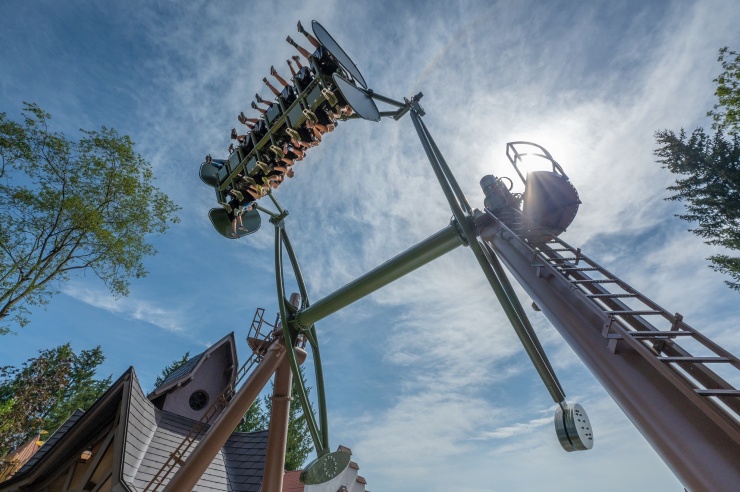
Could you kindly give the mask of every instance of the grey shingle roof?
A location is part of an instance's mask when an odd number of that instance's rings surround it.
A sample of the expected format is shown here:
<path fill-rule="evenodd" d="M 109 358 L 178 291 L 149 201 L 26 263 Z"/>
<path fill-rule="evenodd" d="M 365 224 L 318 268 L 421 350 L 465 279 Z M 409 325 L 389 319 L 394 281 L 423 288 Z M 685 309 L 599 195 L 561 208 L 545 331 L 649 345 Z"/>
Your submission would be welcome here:
<path fill-rule="evenodd" d="M 132 384 L 122 475 L 125 482 L 134 490 L 142 490 L 150 481 L 196 423 L 194 420 L 158 409 L 145 397 L 138 383 Z M 261 484 L 264 465 L 267 436 L 267 430 L 254 433 L 234 433 L 215 458 L 199 481 L 194 491 L 258 492 Z"/>
<path fill-rule="evenodd" d="M 223 452 L 231 490 L 242 492 L 259 492 L 264 467 L 268 430 L 249 433 L 234 433 L 223 448 Z"/>
<path fill-rule="evenodd" d="M 72 453 L 77 453 L 106 426 L 112 425 L 118 415 L 125 437 L 122 443 L 116 439 L 113 444 L 121 447 L 120 479 L 122 487 L 131 491 L 141 490 L 152 478 L 196 423 L 194 420 L 160 409 L 144 395 L 133 367 L 121 376 L 87 412 L 77 411 L 61 426 L 15 476 L 0 485 L 2 491 L 19 483 L 30 490 L 69 464 Z M 267 430 L 254 433 L 234 433 L 220 451 L 194 489 L 199 492 L 258 492 L 261 484 L 265 458 Z M 193 358 L 167 378 L 171 385 L 185 377 L 198 366 L 202 358 L 224 343 L 229 342 L 232 355 L 227 360 L 230 369 L 235 372 L 236 359 L 232 333 L 204 352 Z M 119 482 L 118 466 L 113 464 L 114 481 Z"/>
<path fill-rule="evenodd" d="M 45 454 L 49 452 L 66 433 L 85 413 L 82 409 L 77 409 L 49 438 L 27 462 L 19 471 L 18 475 L 24 474 L 32 468 L 38 461 L 42 459 Z"/>
<path fill-rule="evenodd" d="M 19 483 L 23 490 L 36 490 L 35 485 L 43 482 L 69 464 L 70 454 L 78 453 L 83 446 L 87 444 L 106 426 L 111 424 L 117 415 L 124 389 L 129 386 L 128 382 L 133 374 L 133 368 L 129 368 L 111 386 L 86 412 L 76 411 L 47 441 L 16 475 L 0 484 L 0 490 L 17 490 Z"/>
<path fill-rule="evenodd" d="M 163 386 L 168 384 L 173 381 L 178 379 L 183 376 L 191 372 L 206 352 L 203 352 L 191 358 L 181 366 L 168 375 L 168 377 L 159 385 Z"/>

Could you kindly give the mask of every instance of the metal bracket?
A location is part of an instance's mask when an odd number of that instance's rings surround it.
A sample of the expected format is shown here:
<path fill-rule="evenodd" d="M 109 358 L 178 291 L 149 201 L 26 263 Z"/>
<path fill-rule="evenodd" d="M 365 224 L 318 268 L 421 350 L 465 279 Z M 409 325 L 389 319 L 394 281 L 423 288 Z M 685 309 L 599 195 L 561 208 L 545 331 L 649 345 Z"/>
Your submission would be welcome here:
<path fill-rule="evenodd" d="M 679 326 L 682 322 L 683 320 L 683 316 L 679 313 L 675 313 L 673 318 L 671 327 L 671 331 L 675 331 L 679 330 Z"/>
<path fill-rule="evenodd" d="M 618 343 L 622 338 L 622 336 L 616 333 L 612 333 L 611 330 L 612 325 L 615 320 L 613 316 L 609 315 L 609 322 L 602 327 L 602 336 L 608 340 L 607 348 L 612 354 L 616 354 Z"/>
<path fill-rule="evenodd" d="M 463 246 L 467 247 L 469 246 L 469 242 L 461 225 L 457 219 L 453 216 L 450 221 L 450 225 L 452 225 L 460 238 Z"/>

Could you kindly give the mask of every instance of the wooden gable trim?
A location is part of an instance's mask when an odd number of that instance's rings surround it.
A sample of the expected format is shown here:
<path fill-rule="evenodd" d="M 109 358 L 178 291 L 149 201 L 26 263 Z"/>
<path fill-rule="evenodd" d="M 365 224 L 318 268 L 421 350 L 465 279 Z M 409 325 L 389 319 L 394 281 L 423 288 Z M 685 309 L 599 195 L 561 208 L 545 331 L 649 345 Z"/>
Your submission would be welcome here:
<path fill-rule="evenodd" d="M 85 484 L 89 482 L 93 475 L 97 470 L 101 460 L 105 455 L 109 448 L 113 440 L 116 433 L 114 427 L 111 427 L 110 432 L 101 446 L 95 457 L 88 470 L 81 481 L 81 484 Z M 108 476 L 111 475 L 109 471 Z M 67 492 L 66 490 L 63 492 Z"/>
<path fill-rule="evenodd" d="M 68 469 L 67 476 L 65 482 L 63 486 L 63 490 L 68 490 L 78 462 L 76 459 Z"/>
<path fill-rule="evenodd" d="M 91 492 L 97 492 L 112 479 L 112 472 L 109 472 L 104 478 L 101 482 L 101 483 L 97 485 L 93 488 Z"/>
<path fill-rule="evenodd" d="M 37 485 L 41 490 L 59 492 L 75 492 L 83 490 L 81 487 L 90 480 L 93 474 L 97 470 L 101 460 L 110 447 L 110 443 L 115 432 L 115 422 L 110 422 L 89 441 L 88 447 L 95 448 L 102 440 L 102 443 L 95 454 L 95 458 L 90 464 L 90 469 L 86 471 L 82 481 L 78 479 L 75 484 L 73 482 L 75 473 L 78 466 L 80 457 L 79 448 L 74 449 L 58 472 L 51 475 Z M 61 489 L 51 486 L 63 475 L 65 475 L 65 479 Z M 33 480 L 24 485 L 27 487 L 34 484 Z M 18 490 L 22 490 L 20 486 Z"/>
<path fill-rule="evenodd" d="M 118 421 L 116 427 L 114 442 L 112 472 L 112 490 L 130 492 L 129 488 L 124 481 L 122 476 L 123 470 L 123 458 L 126 438 L 129 421 L 129 411 L 133 381 L 132 380 L 135 376 L 135 372 L 133 366 L 131 366 L 122 395 L 121 404 L 118 414 Z"/>
<path fill-rule="evenodd" d="M 32 485 L 34 490 L 46 490 L 51 482 L 71 467 L 80 457 L 76 454 L 77 448 L 70 454 L 72 448 L 71 443 L 89 442 L 98 442 L 111 431 L 121 409 L 121 400 L 115 401 L 126 393 L 126 389 L 133 367 L 123 374 L 89 410 L 73 425 L 33 467 L 21 476 L 13 477 L 9 480 L 0 484 L 0 491 L 15 491 L 27 489 Z M 105 430 L 93 433 L 90 432 L 90 422 L 104 420 L 100 424 Z M 108 412 L 112 413 L 112 418 L 104 419 Z M 92 438 L 82 439 L 86 434 L 92 434 Z M 111 409 L 114 404 L 116 409 Z"/>

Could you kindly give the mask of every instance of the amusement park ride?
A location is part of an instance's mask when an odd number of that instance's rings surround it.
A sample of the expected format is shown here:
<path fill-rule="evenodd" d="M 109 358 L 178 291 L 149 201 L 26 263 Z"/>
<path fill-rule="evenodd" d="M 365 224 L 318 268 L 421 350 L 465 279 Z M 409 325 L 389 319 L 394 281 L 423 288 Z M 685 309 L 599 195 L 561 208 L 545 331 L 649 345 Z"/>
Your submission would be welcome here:
<path fill-rule="evenodd" d="M 275 372 L 275 394 L 262 491 L 281 491 L 291 381 L 307 353 L 302 349 L 308 344 L 313 354 L 318 412 L 313 411 L 302 382 L 297 387 L 318 457 L 302 472 L 302 482 L 312 485 L 330 480 L 346 466 L 350 457 L 344 451 L 330 452 L 325 393 L 316 322 L 462 245 L 470 248 L 557 407 L 554 420 L 557 438 L 566 451 L 590 450 L 594 440 L 589 420 L 581 405 L 566 402 L 565 393 L 504 271 L 504 265 L 541 310 L 687 489 L 693 491 L 740 491 L 740 391 L 711 369 L 721 364 L 734 371 L 740 369 L 740 360 L 688 325 L 680 314 L 667 311 L 557 236 L 574 220 L 580 201 L 562 168 L 542 146 L 526 142 L 508 143 L 506 154 L 526 188 L 523 194 L 511 194 L 512 180 L 488 175 L 480 181 L 486 197 L 483 210 L 471 208 L 424 122 L 421 93 L 399 102 L 370 90 L 356 66 L 326 30 L 316 21 L 311 24 L 316 38 L 335 63 L 330 73 L 311 60 L 316 77 L 291 100 L 281 96 L 264 116 L 263 132 L 250 133 L 251 145 L 248 153 L 238 147 L 218 169 L 209 162 L 201 164 L 200 178 L 214 189 L 221 203 L 240 177 L 257 175 L 266 152 L 276 148 L 289 130 L 299 128 L 313 112 L 342 98 L 354 109 L 353 117 L 379 122 L 384 117 L 398 120 L 408 113 L 452 212 L 452 221 L 438 232 L 317 302 L 311 302 L 284 222 L 289 213 L 268 193 L 276 211 L 257 205 L 243 215 L 245 229 L 238 237 L 257 231 L 264 213 L 275 230 L 275 263 L 279 317 L 270 333 L 261 333 L 262 317 L 256 318 L 248 340 L 255 354 L 240 373 L 247 378 L 238 390 L 234 381 L 217 404 L 225 409 L 195 446 L 191 446 L 205 426 L 165 465 L 147 490 L 155 490 L 163 484 L 166 491 L 191 490 L 225 439 Z M 224 209 L 211 209 L 210 219 L 219 233 L 229 238 L 231 219 Z M 286 252 L 300 292 L 286 298 L 283 257 Z M 551 170 L 523 173 L 520 167 L 526 155 L 546 160 Z M 393 109 L 379 112 L 375 101 L 390 105 Z"/>

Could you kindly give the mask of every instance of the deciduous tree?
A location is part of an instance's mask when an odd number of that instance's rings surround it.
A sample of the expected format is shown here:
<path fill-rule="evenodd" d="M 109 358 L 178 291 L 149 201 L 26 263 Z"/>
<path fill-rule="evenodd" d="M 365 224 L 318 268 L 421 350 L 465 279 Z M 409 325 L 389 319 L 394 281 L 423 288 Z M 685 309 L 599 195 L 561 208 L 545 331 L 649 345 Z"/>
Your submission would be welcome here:
<path fill-rule="evenodd" d="M 110 385 L 110 377 L 99 380 L 93 378 L 97 366 L 105 359 L 99 347 L 75 354 L 69 343 L 55 348 L 40 351 L 39 356 L 28 360 L 19 368 L 7 366 L 0 368 L 0 456 L 44 429 L 51 435 L 78 408 L 85 410 L 91 406 Z"/>
<path fill-rule="evenodd" d="M 26 104 L 22 123 L 10 120 L 5 113 L 0 113 L 0 333 L 8 333 L 11 320 L 22 326 L 27 323 L 28 306 L 46 304 L 51 296 L 58 292 L 60 284 L 74 274 L 93 273 L 103 281 L 114 295 L 121 296 L 128 294 L 130 280 L 146 275 L 142 259 L 157 252 L 146 237 L 153 233 L 165 233 L 170 223 L 178 221 L 175 212 L 179 209 L 167 195 L 155 188 L 151 165 L 134 151 L 132 139 L 104 126 L 98 131 L 81 131 L 81 138 L 74 140 L 47 128 L 51 116 L 35 104 Z"/>

